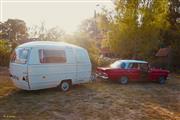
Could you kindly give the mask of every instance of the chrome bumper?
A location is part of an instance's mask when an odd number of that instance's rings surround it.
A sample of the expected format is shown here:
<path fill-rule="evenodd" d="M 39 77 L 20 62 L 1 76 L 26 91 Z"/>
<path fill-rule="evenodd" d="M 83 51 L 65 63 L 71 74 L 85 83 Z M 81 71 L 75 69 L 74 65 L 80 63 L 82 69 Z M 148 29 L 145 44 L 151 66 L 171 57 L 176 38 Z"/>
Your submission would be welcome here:
<path fill-rule="evenodd" d="M 108 79 L 108 77 L 103 75 L 104 74 L 98 73 L 96 73 L 96 76 L 97 78 Z"/>

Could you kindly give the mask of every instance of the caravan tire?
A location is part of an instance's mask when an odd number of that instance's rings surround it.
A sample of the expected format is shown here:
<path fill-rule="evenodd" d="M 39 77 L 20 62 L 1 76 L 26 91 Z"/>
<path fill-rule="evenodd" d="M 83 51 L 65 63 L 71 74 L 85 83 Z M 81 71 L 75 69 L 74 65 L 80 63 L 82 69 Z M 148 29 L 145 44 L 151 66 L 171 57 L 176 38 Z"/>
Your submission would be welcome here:
<path fill-rule="evenodd" d="M 59 86 L 62 91 L 65 92 L 69 90 L 71 86 L 71 81 L 67 80 L 65 80 L 61 82 L 60 86 Z"/>

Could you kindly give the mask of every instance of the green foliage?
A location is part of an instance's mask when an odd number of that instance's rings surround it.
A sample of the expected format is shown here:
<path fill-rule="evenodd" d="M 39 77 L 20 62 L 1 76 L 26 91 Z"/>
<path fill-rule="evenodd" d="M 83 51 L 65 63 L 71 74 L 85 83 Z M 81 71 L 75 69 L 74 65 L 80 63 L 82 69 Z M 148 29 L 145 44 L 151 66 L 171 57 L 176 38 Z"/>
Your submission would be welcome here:
<path fill-rule="evenodd" d="M 110 65 L 110 64 L 114 62 L 114 61 L 109 58 L 109 59 L 101 57 L 99 57 L 98 60 L 98 66 L 105 66 L 105 67 Z"/>
<path fill-rule="evenodd" d="M 20 40 L 24 40 L 27 39 L 28 36 L 27 31 L 26 23 L 22 20 L 16 19 L 8 19 L 8 20 L 4 22 L 0 22 L 0 66 L 7 66 L 9 62 L 10 56 L 11 51 L 18 45 L 18 41 Z"/>
<path fill-rule="evenodd" d="M 89 53 L 90 58 L 92 65 L 92 69 L 95 70 L 98 65 L 99 67 L 98 59 L 99 61 L 99 56 L 98 55 Z"/>
<path fill-rule="evenodd" d="M 173 53 L 173 62 L 175 65 L 179 65 L 180 57 L 180 27 L 179 23 L 176 23 L 176 18 L 177 20 L 179 14 L 174 9 L 179 5 L 178 0 L 116 0 L 115 5 L 115 12 L 109 11 L 103 8 L 102 12 L 97 14 L 95 18 L 91 18 L 84 20 L 80 26 L 78 31 L 71 35 L 68 35 L 62 30 L 57 27 L 47 29 L 44 23 L 39 26 L 34 26 L 27 31 L 26 25 L 23 20 L 14 19 L 10 19 L 5 22 L 4 23 L 0 22 L 0 39 L 6 39 L 4 40 L 0 40 L 0 65 L 7 65 L 8 63 L 10 52 L 17 44 L 17 40 L 26 39 L 28 35 L 27 32 L 29 32 L 30 38 L 38 38 L 42 40 L 62 41 L 74 44 L 83 47 L 88 50 L 91 60 L 94 66 L 101 65 L 105 65 L 110 63 L 105 60 L 99 58 L 99 49 L 102 47 L 110 48 L 111 52 L 112 52 L 121 58 L 130 58 L 137 59 L 154 60 L 154 56 L 160 47 L 164 47 L 171 46 Z M 103 38 L 101 40 L 97 40 L 98 35 Z"/>
<path fill-rule="evenodd" d="M 115 54 L 116 52 L 118 56 L 122 58 L 139 58 L 143 59 L 152 58 L 150 57 L 155 55 L 154 54 L 159 48 L 160 44 L 163 39 L 162 34 L 169 28 L 169 24 L 168 17 L 169 11 L 168 0 L 159 1 L 151 0 L 135 0 L 127 1 L 123 0 L 119 0 L 115 2 L 115 9 L 116 11 L 115 16 L 113 20 L 112 19 L 108 21 L 108 24 L 103 24 L 105 20 L 101 22 L 101 28 L 108 27 L 108 29 L 106 33 L 106 41 L 105 39 L 103 45 L 108 45 Z"/>
<path fill-rule="evenodd" d="M 82 22 L 79 27 L 79 32 L 88 34 L 91 39 L 96 39 L 96 37 L 100 32 L 98 29 L 97 24 L 97 20 L 94 18 L 90 18 L 88 19 L 87 19 L 83 21 Z"/>
<path fill-rule="evenodd" d="M 88 52 L 92 63 L 93 64 L 93 68 L 95 68 L 98 64 L 99 50 L 96 46 L 96 44 L 94 40 L 95 39 L 92 39 L 90 35 L 86 32 L 77 32 L 73 35 L 67 35 L 65 36 L 63 41 L 66 42 L 71 43 L 82 47 L 86 49 L 87 49 Z"/>
<path fill-rule="evenodd" d="M 8 45 L 10 45 L 7 41 L 3 40 L 0 40 L 0 66 L 6 66 L 10 63 L 9 62 L 11 51 L 11 47 Z"/>

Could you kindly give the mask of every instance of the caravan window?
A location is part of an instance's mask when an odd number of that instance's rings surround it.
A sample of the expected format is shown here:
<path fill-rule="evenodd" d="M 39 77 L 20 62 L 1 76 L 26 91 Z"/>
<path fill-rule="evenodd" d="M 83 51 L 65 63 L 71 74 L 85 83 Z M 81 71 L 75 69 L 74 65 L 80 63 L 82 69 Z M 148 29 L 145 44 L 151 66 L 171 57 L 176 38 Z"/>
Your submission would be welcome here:
<path fill-rule="evenodd" d="M 77 62 L 80 63 L 86 63 L 87 61 L 87 55 L 84 51 L 80 50 L 77 50 L 76 53 Z"/>
<path fill-rule="evenodd" d="M 46 49 L 42 49 L 38 51 L 40 52 L 39 53 L 40 63 L 65 63 L 66 62 L 66 58 L 65 51 L 64 50 L 60 50 Z"/>
<path fill-rule="evenodd" d="M 11 57 L 11 61 L 12 63 L 25 64 L 27 63 L 29 53 L 29 49 L 23 48 L 18 48 L 12 53 Z"/>

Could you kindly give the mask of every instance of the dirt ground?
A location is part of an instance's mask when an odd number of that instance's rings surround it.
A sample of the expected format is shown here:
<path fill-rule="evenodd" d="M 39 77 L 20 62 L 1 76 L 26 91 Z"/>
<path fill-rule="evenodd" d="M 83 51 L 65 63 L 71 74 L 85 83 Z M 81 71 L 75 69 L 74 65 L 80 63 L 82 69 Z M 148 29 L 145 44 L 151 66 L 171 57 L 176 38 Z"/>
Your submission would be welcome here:
<path fill-rule="evenodd" d="M 62 92 L 55 88 L 51 89 L 42 90 L 34 91 L 27 91 L 21 90 L 15 87 L 10 80 L 8 76 L 6 69 L 1 69 L 0 74 L 0 120 L 180 120 L 180 75 L 176 74 L 171 74 L 169 79 L 165 85 L 160 85 L 156 83 L 146 82 L 132 82 L 126 85 L 122 85 L 108 81 L 97 80 L 96 82 L 80 85 L 73 86 L 71 90 L 67 92 Z"/>

